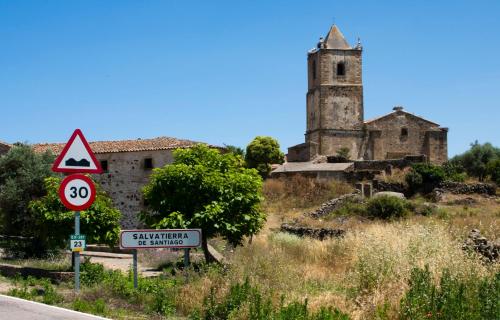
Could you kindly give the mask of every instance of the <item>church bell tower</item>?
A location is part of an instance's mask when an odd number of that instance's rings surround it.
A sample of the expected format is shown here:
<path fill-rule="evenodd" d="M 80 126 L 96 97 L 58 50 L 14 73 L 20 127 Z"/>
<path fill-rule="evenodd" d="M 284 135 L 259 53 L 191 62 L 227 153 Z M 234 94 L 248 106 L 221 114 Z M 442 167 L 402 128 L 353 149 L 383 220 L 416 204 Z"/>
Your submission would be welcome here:
<path fill-rule="evenodd" d="M 350 46 L 336 25 L 333 25 L 325 38 L 321 38 L 316 48 L 309 51 L 307 60 L 308 66 L 307 119 L 306 143 L 311 147 L 311 158 L 317 155 L 335 155 L 340 148 L 349 148 L 351 159 L 362 158 L 361 149 L 364 134 L 363 129 L 364 117 L 363 102 L 362 65 L 362 48 L 359 42 L 354 48 Z"/>

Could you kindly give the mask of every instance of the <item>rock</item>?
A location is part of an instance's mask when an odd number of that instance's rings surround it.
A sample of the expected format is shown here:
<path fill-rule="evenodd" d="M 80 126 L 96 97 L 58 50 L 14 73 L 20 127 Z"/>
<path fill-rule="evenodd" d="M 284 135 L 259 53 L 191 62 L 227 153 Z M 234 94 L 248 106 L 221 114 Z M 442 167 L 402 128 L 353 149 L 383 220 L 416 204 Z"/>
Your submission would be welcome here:
<path fill-rule="evenodd" d="M 320 240 L 323 240 L 328 238 L 337 237 L 341 237 L 345 234 L 345 230 L 340 229 L 318 228 L 313 228 L 298 226 L 291 225 L 286 223 L 281 225 L 280 231 L 290 233 L 302 237 L 306 236 Z"/>
<path fill-rule="evenodd" d="M 379 192 L 375 193 L 373 197 L 375 198 L 383 196 L 389 196 L 396 197 L 402 199 L 406 199 L 405 195 L 403 193 L 388 191 L 382 191 L 384 192 Z"/>
<path fill-rule="evenodd" d="M 485 237 L 480 234 L 479 230 L 473 228 L 470 232 L 468 237 L 463 244 L 462 249 L 474 251 L 482 255 L 487 261 L 491 262 L 495 261 L 499 258 L 500 254 L 500 244 L 498 240 L 493 242 L 494 241 L 488 241 Z"/>
<path fill-rule="evenodd" d="M 313 218 L 319 218 L 328 214 L 338 209 L 345 203 L 348 201 L 357 202 L 362 201 L 359 190 L 353 193 L 344 195 L 338 198 L 333 199 L 328 201 L 324 203 L 316 210 L 305 214 Z"/>
<path fill-rule="evenodd" d="M 485 183 L 469 183 L 451 182 L 445 181 L 447 182 L 442 182 L 438 187 L 446 192 L 449 192 L 455 194 L 476 194 L 495 195 L 496 189 L 494 185 Z"/>

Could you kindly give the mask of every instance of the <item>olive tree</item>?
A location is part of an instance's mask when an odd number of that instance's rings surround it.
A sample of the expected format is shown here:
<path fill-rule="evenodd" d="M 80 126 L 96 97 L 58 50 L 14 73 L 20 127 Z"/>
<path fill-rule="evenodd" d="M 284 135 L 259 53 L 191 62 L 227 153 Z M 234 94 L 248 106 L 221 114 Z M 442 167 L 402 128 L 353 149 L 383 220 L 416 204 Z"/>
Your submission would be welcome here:
<path fill-rule="evenodd" d="M 188 149 L 179 149 L 174 152 L 174 163 L 161 168 L 154 169 L 149 182 L 143 190 L 148 209 L 141 213 L 141 219 L 147 226 L 155 228 L 202 228 L 202 246 L 207 263 L 213 259 L 208 251 L 207 239 L 216 236 L 221 236 L 233 245 L 239 245 L 245 236 L 255 235 L 262 227 L 265 221 L 265 216 L 260 207 L 262 180 L 256 170 L 244 168 L 241 158 L 231 153 L 222 154 L 219 150 L 200 144 Z"/>

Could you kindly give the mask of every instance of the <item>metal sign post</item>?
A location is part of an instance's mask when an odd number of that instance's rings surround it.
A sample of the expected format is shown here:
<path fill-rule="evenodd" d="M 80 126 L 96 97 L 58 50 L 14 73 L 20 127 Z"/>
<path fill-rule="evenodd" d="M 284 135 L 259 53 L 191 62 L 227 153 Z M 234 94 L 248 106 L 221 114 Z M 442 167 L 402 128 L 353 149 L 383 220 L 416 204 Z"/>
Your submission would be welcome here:
<path fill-rule="evenodd" d="M 75 279 L 75 290 L 78 294 L 80 287 L 80 253 L 81 252 L 78 251 L 74 252 L 74 259 L 75 259 L 74 263 L 75 269 L 74 267 Z M 75 211 L 75 235 L 79 235 L 80 233 L 80 213 L 79 211 Z"/>
<path fill-rule="evenodd" d="M 85 250 L 86 242 L 85 235 L 80 235 L 80 211 L 88 209 L 94 201 L 96 196 L 96 191 L 93 181 L 88 177 L 80 173 L 93 173 L 98 174 L 102 173 L 102 169 L 83 134 L 80 129 L 76 129 L 62 151 L 56 159 L 52 167 L 52 171 L 66 173 L 77 173 L 64 178 L 59 188 L 59 197 L 64 206 L 70 210 L 75 211 L 75 234 L 70 236 L 70 245 L 73 255 L 73 261 L 75 280 L 75 290 L 78 294 L 80 287 L 80 252 Z"/>
<path fill-rule="evenodd" d="M 133 249 L 133 270 L 134 276 L 133 274 L 134 280 L 134 288 L 136 288 L 137 290 L 138 284 L 138 268 L 137 253 L 137 249 Z"/>

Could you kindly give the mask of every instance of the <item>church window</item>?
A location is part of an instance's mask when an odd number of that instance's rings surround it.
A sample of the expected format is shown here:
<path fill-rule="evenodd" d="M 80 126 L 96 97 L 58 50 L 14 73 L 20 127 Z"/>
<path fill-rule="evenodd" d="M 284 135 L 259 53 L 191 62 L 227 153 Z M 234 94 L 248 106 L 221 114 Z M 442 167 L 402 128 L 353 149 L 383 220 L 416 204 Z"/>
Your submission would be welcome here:
<path fill-rule="evenodd" d="M 313 79 L 316 79 L 316 61 L 314 60 L 312 64 L 312 75 Z"/>
<path fill-rule="evenodd" d="M 345 76 L 345 64 L 341 62 L 337 64 L 337 76 Z"/>
<path fill-rule="evenodd" d="M 401 131 L 401 137 L 404 138 L 408 137 L 408 129 L 406 128 L 402 128 Z"/>

